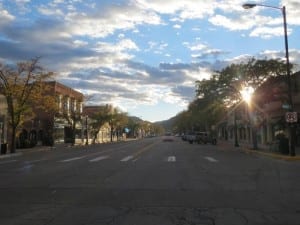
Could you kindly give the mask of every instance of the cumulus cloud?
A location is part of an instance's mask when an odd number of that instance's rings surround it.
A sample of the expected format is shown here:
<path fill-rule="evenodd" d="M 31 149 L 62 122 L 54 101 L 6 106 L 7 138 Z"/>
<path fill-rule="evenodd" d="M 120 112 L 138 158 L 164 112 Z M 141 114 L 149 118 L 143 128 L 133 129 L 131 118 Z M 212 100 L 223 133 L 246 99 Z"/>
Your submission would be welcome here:
<path fill-rule="evenodd" d="M 16 17 L 11 14 L 6 10 L 2 8 L 1 3 L 0 4 L 0 27 L 2 27 L 2 26 L 10 24 L 15 18 Z"/>
<path fill-rule="evenodd" d="M 282 26 L 278 27 L 258 27 L 254 29 L 253 30 L 250 34 L 251 37 L 260 37 L 264 39 L 269 39 L 274 37 L 275 36 L 283 36 L 283 30 Z M 292 33 L 291 32 L 290 28 L 288 31 L 288 34 Z"/>
<path fill-rule="evenodd" d="M 77 35 L 82 36 L 87 35 L 94 38 L 101 37 L 105 37 L 112 34 L 117 30 L 126 30 L 135 29 L 136 26 L 142 24 L 155 25 L 162 24 L 159 16 L 153 12 L 145 11 L 140 10 L 133 5 L 127 5 L 123 6 L 114 6 L 108 7 L 100 11 L 93 12 L 92 14 L 76 13 L 72 13 L 66 16 L 66 25 L 71 35 Z"/>

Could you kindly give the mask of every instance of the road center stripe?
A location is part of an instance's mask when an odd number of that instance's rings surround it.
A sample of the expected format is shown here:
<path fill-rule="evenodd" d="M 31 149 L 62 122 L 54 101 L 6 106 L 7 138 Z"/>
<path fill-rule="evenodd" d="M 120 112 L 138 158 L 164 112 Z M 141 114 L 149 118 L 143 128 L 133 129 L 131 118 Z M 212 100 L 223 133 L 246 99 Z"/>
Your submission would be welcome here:
<path fill-rule="evenodd" d="M 217 162 L 219 161 L 215 159 L 212 157 L 208 157 L 208 156 L 204 158 L 211 162 Z"/>
<path fill-rule="evenodd" d="M 78 160 L 86 157 L 84 156 L 80 157 L 76 157 L 64 160 L 59 161 L 61 162 L 68 162 Z"/>
<path fill-rule="evenodd" d="M 121 162 L 125 162 L 130 160 L 134 157 L 131 155 L 129 156 L 128 156 L 120 160 Z"/>
<path fill-rule="evenodd" d="M 169 156 L 167 159 L 168 162 L 176 162 L 176 157 L 174 156 Z"/>
<path fill-rule="evenodd" d="M 95 162 L 103 160 L 109 158 L 109 156 L 102 156 L 89 160 L 91 162 Z"/>

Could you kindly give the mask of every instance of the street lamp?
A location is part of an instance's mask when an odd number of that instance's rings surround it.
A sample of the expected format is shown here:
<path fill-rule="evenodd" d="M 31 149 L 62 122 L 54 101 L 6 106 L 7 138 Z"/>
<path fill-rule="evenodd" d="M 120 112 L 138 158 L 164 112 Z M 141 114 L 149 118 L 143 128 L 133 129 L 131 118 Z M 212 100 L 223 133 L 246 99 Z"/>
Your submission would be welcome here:
<path fill-rule="evenodd" d="M 0 152 L 2 153 L 1 149 L 2 150 L 1 148 L 2 146 L 2 131 L 3 127 L 2 129 L 3 124 L 4 123 L 0 122 Z"/>
<path fill-rule="evenodd" d="M 89 144 L 88 139 L 89 139 L 88 134 L 88 116 L 87 114 L 85 118 L 86 122 L 85 120 L 86 124 L 85 123 L 86 127 L 86 141 L 85 145 L 88 145 Z"/>
<path fill-rule="evenodd" d="M 281 7 L 272 6 L 263 4 L 249 3 L 248 4 L 244 4 L 241 6 L 245 9 L 250 9 L 259 6 L 270 8 L 277 9 L 281 11 L 283 16 L 284 38 L 285 42 L 286 64 L 287 81 L 288 85 L 288 94 L 289 108 L 290 112 L 294 112 L 292 111 L 294 110 L 292 97 L 291 82 L 290 68 L 289 55 L 288 42 L 287 29 L 286 14 L 286 10 L 285 6 Z M 291 156 L 295 156 L 295 131 L 293 126 L 292 125 L 289 127 L 290 139 L 290 145 L 289 143 L 290 149 L 290 154 Z"/>

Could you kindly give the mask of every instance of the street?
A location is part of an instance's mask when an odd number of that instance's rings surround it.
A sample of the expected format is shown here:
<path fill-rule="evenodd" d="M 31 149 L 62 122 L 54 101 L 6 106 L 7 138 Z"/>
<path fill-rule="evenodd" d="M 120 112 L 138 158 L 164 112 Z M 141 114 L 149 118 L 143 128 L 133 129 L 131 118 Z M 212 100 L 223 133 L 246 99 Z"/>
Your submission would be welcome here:
<path fill-rule="evenodd" d="M 296 161 L 290 162 L 241 152 L 226 148 L 221 145 L 206 145 L 190 144 L 177 137 L 174 142 L 163 142 L 160 137 L 141 140 L 99 145 L 75 147 L 71 148 L 58 148 L 50 150 L 25 154 L 17 157 L 0 159 L 0 224 L 5 225 L 162 225 L 264 225 L 300 225 L 300 163 Z"/>

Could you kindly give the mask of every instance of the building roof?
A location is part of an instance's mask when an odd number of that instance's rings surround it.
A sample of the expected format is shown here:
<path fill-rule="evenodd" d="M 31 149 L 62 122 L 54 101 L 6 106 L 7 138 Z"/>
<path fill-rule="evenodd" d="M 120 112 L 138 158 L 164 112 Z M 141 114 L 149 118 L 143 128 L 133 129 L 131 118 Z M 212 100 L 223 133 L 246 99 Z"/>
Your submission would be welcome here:
<path fill-rule="evenodd" d="M 46 83 L 49 84 L 53 89 L 50 91 L 54 91 L 52 92 L 57 93 L 69 96 L 70 97 L 72 97 L 81 101 L 83 101 L 84 97 L 84 96 L 81 92 L 77 91 L 74 89 L 56 81 L 50 81 Z"/>

